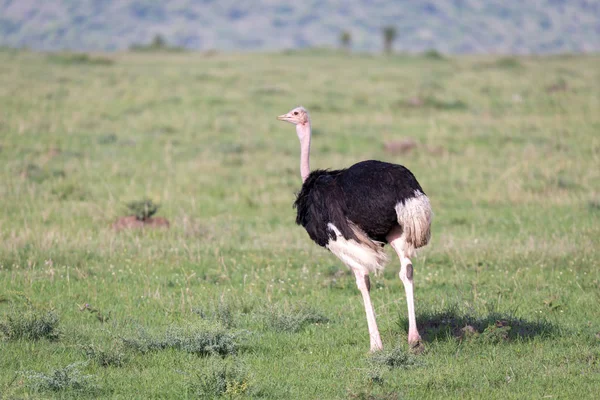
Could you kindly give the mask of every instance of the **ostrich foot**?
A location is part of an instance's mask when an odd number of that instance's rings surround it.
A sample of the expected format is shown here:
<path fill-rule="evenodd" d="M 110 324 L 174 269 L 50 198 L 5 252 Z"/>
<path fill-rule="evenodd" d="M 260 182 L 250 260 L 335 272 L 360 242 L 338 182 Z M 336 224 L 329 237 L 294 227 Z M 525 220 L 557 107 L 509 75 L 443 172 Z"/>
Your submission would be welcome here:
<path fill-rule="evenodd" d="M 417 333 L 415 334 L 409 334 L 408 340 L 410 351 L 416 354 L 421 354 L 425 349 L 425 347 L 420 336 L 417 331 Z"/>
<path fill-rule="evenodd" d="M 409 343 L 409 347 L 411 352 L 416 355 L 421 354 L 426 350 L 425 346 L 421 340 L 418 341 Z"/>
<path fill-rule="evenodd" d="M 374 353 L 383 350 L 383 347 L 381 343 L 377 343 L 379 344 L 372 344 L 369 351 L 370 353 Z"/>

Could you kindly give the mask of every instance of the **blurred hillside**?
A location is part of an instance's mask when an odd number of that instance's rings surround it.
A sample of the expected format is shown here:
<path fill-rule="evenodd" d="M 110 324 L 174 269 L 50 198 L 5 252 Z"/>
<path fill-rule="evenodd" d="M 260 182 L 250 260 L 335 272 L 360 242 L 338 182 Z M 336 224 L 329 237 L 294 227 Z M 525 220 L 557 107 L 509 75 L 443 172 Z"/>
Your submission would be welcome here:
<path fill-rule="evenodd" d="M 0 0 L 0 45 L 49 50 L 62 49 L 85 50 L 120 50 L 136 43 L 147 43 L 157 34 L 163 35 L 170 44 L 193 49 L 264 50 L 321 46 L 337 46 L 341 31 L 350 31 L 354 50 L 378 51 L 382 48 L 381 27 L 392 24 L 397 30 L 396 51 L 420 51 L 431 49 L 454 53 L 516 53 L 591 52 L 600 50 L 600 0 L 530 0 L 521 2 L 496 0 L 448 0 L 428 1 L 390 0 L 366 0 L 344 1 L 334 0 L 293 2 L 270 0 L 257 0 L 245 2 L 230 0 L 173 0 L 166 2 L 154 0 Z"/>

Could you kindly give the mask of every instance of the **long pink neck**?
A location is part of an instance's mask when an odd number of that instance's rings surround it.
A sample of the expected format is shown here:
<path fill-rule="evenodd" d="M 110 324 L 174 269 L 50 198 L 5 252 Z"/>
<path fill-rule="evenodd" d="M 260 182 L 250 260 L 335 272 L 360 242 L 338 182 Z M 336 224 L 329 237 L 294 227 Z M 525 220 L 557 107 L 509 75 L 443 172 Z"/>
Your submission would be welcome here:
<path fill-rule="evenodd" d="M 311 134 L 311 130 L 310 121 L 304 124 L 300 124 L 296 125 L 296 129 L 298 137 L 300 141 L 301 152 L 300 159 L 300 171 L 303 183 L 305 182 L 308 177 L 310 173 L 310 152 Z"/>

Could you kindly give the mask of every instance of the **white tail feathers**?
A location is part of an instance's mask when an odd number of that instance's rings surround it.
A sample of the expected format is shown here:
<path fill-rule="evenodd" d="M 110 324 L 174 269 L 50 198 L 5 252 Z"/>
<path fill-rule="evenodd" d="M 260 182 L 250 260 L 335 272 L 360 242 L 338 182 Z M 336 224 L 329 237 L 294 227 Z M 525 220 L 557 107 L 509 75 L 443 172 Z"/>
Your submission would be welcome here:
<path fill-rule="evenodd" d="M 403 249 L 409 257 L 413 256 L 416 249 L 424 246 L 429 242 L 431 234 L 430 228 L 433 214 L 428 197 L 423 193 L 419 191 L 415 191 L 415 196 L 397 204 L 395 208 L 399 224 L 402 229 Z"/>
<path fill-rule="evenodd" d="M 337 227 L 331 223 L 328 224 L 328 228 L 337 235 L 336 240 L 330 240 L 326 247 L 351 269 L 357 269 L 367 273 L 372 272 L 376 273 L 382 270 L 387 262 L 388 258 L 382 246 L 371 240 L 363 230 L 350 221 L 348 221 L 349 226 L 358 240 L 351 239 L 349 240 L 345 239 Z"/>
<path fill-rule="evenodd" d="M 360 270 L 366 273 L 372 272 L 376 273 L 384 269 L 388 259 L 382 245 L 370 239 L 363 230 L 351 221 L 346 221 L 358 240 L 344 238 L 339 229 L 333 223 L 328 223 L 328 229 L 336 235 L 336 240 L 329 240 L 326 247 L 350 268 Z M 416 249 L 424 246 L 429 242 L 431 234 L 430 228 L 433 214 L 428 197 L 420 191 L 415 191 L 415 196 L 397 204 L 395 208 L 402 233 L 399 238 L 401 247 L 407 257 L 413 257 Z"/>

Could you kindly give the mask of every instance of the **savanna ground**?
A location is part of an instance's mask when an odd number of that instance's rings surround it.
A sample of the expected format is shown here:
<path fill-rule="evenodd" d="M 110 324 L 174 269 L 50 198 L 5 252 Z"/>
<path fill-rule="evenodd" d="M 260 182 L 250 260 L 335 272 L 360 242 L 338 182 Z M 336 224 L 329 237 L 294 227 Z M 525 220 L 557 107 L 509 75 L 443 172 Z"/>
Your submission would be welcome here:
<path fill-rule="evenodd" d="M 337 398 L 594 398 L 600 386 L 600 59 L 594 56 L 533 58 L 406 56 L 353 56 L 323 52 L 271 54 L 116 54 L 85 57 L 2 51 L 0 61 L 0 398 L 160 398 L 233 397 L 330 399 Z M 295 226 L 292 203 L 299 186 L 299 146 L 293 127 L 274 118 L 301 103 L 311 111 L 314 129 L 312 168 L 342 167 L 367 158 L 401 163 L 413 171 L 430 198 L 435 212 L 432 241 L 414 260 L 418 325 L 427 349 L 420 356 L 408 353 L 406 303 L 395 254 L 383 275 L 372 278 L 372 295 L 386 352 L 370 357 L 369 344 L 363 305 L 353 277 L 331 254 L 312 243 L 302 228 Z M 170 228 L 114 231 L 110 224 L 127 213 L 124 204 L 147 197 L 162 205 L 157 215 L 170 219 Z"/>

